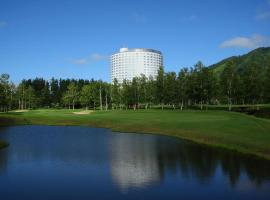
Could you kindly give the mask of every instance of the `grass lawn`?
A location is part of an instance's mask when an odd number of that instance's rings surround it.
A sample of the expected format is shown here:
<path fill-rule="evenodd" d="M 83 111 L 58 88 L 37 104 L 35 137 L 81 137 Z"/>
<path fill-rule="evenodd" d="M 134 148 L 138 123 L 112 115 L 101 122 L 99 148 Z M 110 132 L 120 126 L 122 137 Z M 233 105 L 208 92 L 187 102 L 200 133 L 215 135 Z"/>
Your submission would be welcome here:
<path fill-rule="evenodd" d="M 114 131 L 145 133 L 152 133 L 173 136 L 186 139 L 191 140 L 196 142 L 238 151 L 251 154 L 270 159 L 270 120 L 258 118 L 240 113 L 221 111 L 205 111 L 153 110 L 145 110 L 109 111 L 98 111 L 85 115 L 79 115 L 73 114 L 73 111 L 67 110 L 47 110 L 36 110 L 19 113 L 11 112 L 7 114 L 0 114 L 0 125 L 22 125 L 26 124 L 53 125 L 81 125 L 99 127 L 110 128 Z"/>

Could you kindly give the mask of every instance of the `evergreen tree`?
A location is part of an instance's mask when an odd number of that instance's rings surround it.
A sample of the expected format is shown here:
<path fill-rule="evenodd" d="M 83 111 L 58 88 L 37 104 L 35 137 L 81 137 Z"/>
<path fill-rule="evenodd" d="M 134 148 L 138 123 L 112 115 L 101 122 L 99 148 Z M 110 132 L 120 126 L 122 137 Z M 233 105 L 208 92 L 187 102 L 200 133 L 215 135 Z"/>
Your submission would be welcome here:
<path fill-rule="evenodd" d="M 178 89 L 177 95 L 177 99 L 179 103 L 180 101 L 180 109 L 182 110 L 184 106 L 188 99 L 188 69 L 186 68 L 183 69 L 182 68 L 178 75 L 177 80 L 177 91 Z"/>
<path fill-rule="evenodd" d="M 61 99 L 61 93 L 58 79 L 52 78 L 50 82 L 50 89 L 51 101 L 53 105 L 53 106 L 58 107 Z"/>

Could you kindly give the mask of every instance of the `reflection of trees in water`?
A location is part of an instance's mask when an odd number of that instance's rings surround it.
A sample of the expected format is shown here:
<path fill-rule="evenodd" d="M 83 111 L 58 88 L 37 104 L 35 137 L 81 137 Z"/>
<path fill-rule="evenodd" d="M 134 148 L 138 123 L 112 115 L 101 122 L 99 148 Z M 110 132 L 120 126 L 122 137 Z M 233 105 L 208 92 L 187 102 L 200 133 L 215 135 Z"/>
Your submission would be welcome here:
<path fill-rule="evenodd" d="M 270 162 L 263 160 L 259 160 L 230 151 L 226 151 L 195 144 L 170 138 L 154 136 L 128 135 L 121 135 L 114 136 L 111 142 L 111 171 L 113 179 L 117 184 L 126 189 L 130 187 L 139 187 L 162 181 L 168 173 L 173 174 L 181 173 L 181 176 L 187 179 L 195 179 L 201 184 L 209 182 L 216 176 L 219 170 L 229 179 L 232 187 L 234 187 L 240 180 L 240 176 L 246 174 L 250 181 L 257 186 L 270 179 Z"/>
<path fill-rule="evenodd" d="M 252 183 L 259 187 L 266 181 L 270 181 L 270 161 L 261 160 L 238 154 L 231 151 L 225 151 L 195 144 L 167 137 L 149 135 L 129 134 L 103 134 L 109 130 L 103 129 L 92 129 L 77 127 L 18 127 L 10 128 L 11 131 L 7 134 L 0 135 L 0 137 L 12 143 L 12 145 L 6 149 L 0 151 L 0 174 L 5 172 L 7 165 L 7 159 L 11 162 L 35 161 L 58 161 L 70 163 L 75 163 L 86 166 L 100 164 L 105 164 L 109 161 L 113 180 L 124 188 L 135 187 L 140 187 L 161 182 L 168 173 L 175 174 L 181 173 L 181 177 L 188 179 L 195 179 L 199 183 L 206 183 L 211 181 L 217 174 L 219 169 L 230 181 L 232 188 L 241 181 L 240 176 L 246 174 L 248 178 Z"/>
<path fill-rule="evenodd" d="M 7 153 L 7 149 L 0 149 L 0 175 L 5 173 L 7 166 L 7 162 L 8 158 Z M 5 136 L 1 134 L 3 134 L 5 129 L 7 128 L 5 127 L 0 127 L 0 139 L 1 141 L 4 137 Z"/>
<path fill-rule="evenodd" d="M 232 188 L 239 182 L 240 174 L 246 174 L 251 182 L 258 186 L 265 181 L 270 180 L 270 162 L 253 158 L 230 151 L 226 151 L 214 148 L 212 148 L 187 142 L 164 137 L 154 137 L 145 141 L 142 137 L 148 137 L 139 135 L 133 136 L 127 136 L 119 135 L 114 137 L 111 143 L 112 147 L 111 160 L 111 165 L 113 178 L 120 184 L 124 185 L 127 187 L 138 187 L 146 182 L 154 182 L 161 181 L 167 172 L 174 174 L 180 172 L 182 177 L 189 179 L 192 178 L 196 178 L 199 183 L 204 183 L 210 181 L 216 174 L 219 167 L 222 171 L 222 172 L 230 181 Z M 138 170 L 143 172 L 138 179 Z M 132 183 L 132 181 L 138 184 Z"/>
<path fill-rule="evenodd" d="M 0 148 L 0 175 L 4 174 L 6 172 L 8 159 L 7 153 L 6 149 L 2 149 L 2 151 Z"/>
<path fill-rule="evenodd" d="M 157 147 L 158 157 L 161 167 L 164 171 L 168 170 L 174 173 L 180 168 L 181 175 L 187 178 L 196 177 L 199 182 L 204 182 L 211 178 L 215 174 L 215 170 L 217 165 L 217 161 L 215 158 L 215 152 L 207 152 L 207 150 L 203 148 L 199 148 L 199 147 L 195 145 L 191 148 L 190 146 L 185 143 L 179 143 L 174 140 L 169 140 L 166 142 L 159 140 Z"/>
<path fill-rule="evenodd" d="M 161 140 L 159 140 L 156 147 L 157 149 L 160 169 L 165 170 L 163 171 L 169 170 L 174 172 L 178 165 L 182 176 L 189 178 L 190 177 L 195 177 L 198 181 L 202 183 L 209 180 L 216 174 L 218 166 L 221 166 L 222 171 L 224 175 L 228 177 L 232 187 L 239 181 L 240 174 L 247 174 L 249 180 L 258 186 L 264 182 L 270 180 L 270 162 L 265 160 L 258 159 L 252 158 L 248 156 L 239 154 L 231 151 L 226 151 L 186 142 L 175 142 L 171 141 L 169 144 Z"/>

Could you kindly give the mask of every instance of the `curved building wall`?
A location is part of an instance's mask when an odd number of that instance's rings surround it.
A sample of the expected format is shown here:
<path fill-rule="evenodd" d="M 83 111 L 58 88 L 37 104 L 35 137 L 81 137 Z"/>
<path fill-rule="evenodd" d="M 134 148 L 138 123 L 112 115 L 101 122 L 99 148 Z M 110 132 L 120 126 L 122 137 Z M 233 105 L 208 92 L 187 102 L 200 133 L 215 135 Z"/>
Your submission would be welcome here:
<path fill-rule="evenodd" d="M 151 77 L 155 78 L 157 75 L 159 67 L 163 67 L 163 61 L 162 52 L 151 49 L 135 49 L 121 48 L 119 52 L 112 55 L 111 58 L 111 81 L 112 81 L 116 78 L 120 84 L 121 83 L 122 83 L 124 79 L 128 80 L 132 80 L 134 78 L 132 77 L 137 77 L 143 74 L 147 77 L 153 76 Z"/>

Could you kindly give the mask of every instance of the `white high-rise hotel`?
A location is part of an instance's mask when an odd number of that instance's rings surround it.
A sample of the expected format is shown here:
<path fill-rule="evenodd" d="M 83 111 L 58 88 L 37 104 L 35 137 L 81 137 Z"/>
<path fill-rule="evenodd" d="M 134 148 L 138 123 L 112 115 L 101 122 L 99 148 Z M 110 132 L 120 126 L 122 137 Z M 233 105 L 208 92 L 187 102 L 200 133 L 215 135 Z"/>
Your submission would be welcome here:
<path fill-rule="evenodd" d="M 159 51 L 151 49 L 147 49 L 137 48 L 135 49 L 121 48 L 120 51 L 112 55 L 111 56 L 111 82 L 115 79 L 117 79 L 119 83 L 122 83 L 124 79 L 128 80 L 132 80 L 135 77 L 137 77 L 143 74 L 147 77 L 153 76 L 151 77 L 155 78 L 157 76 L 158 70 L 159 68 L 163 66 L 163 60 L 162 53 Z"/>

